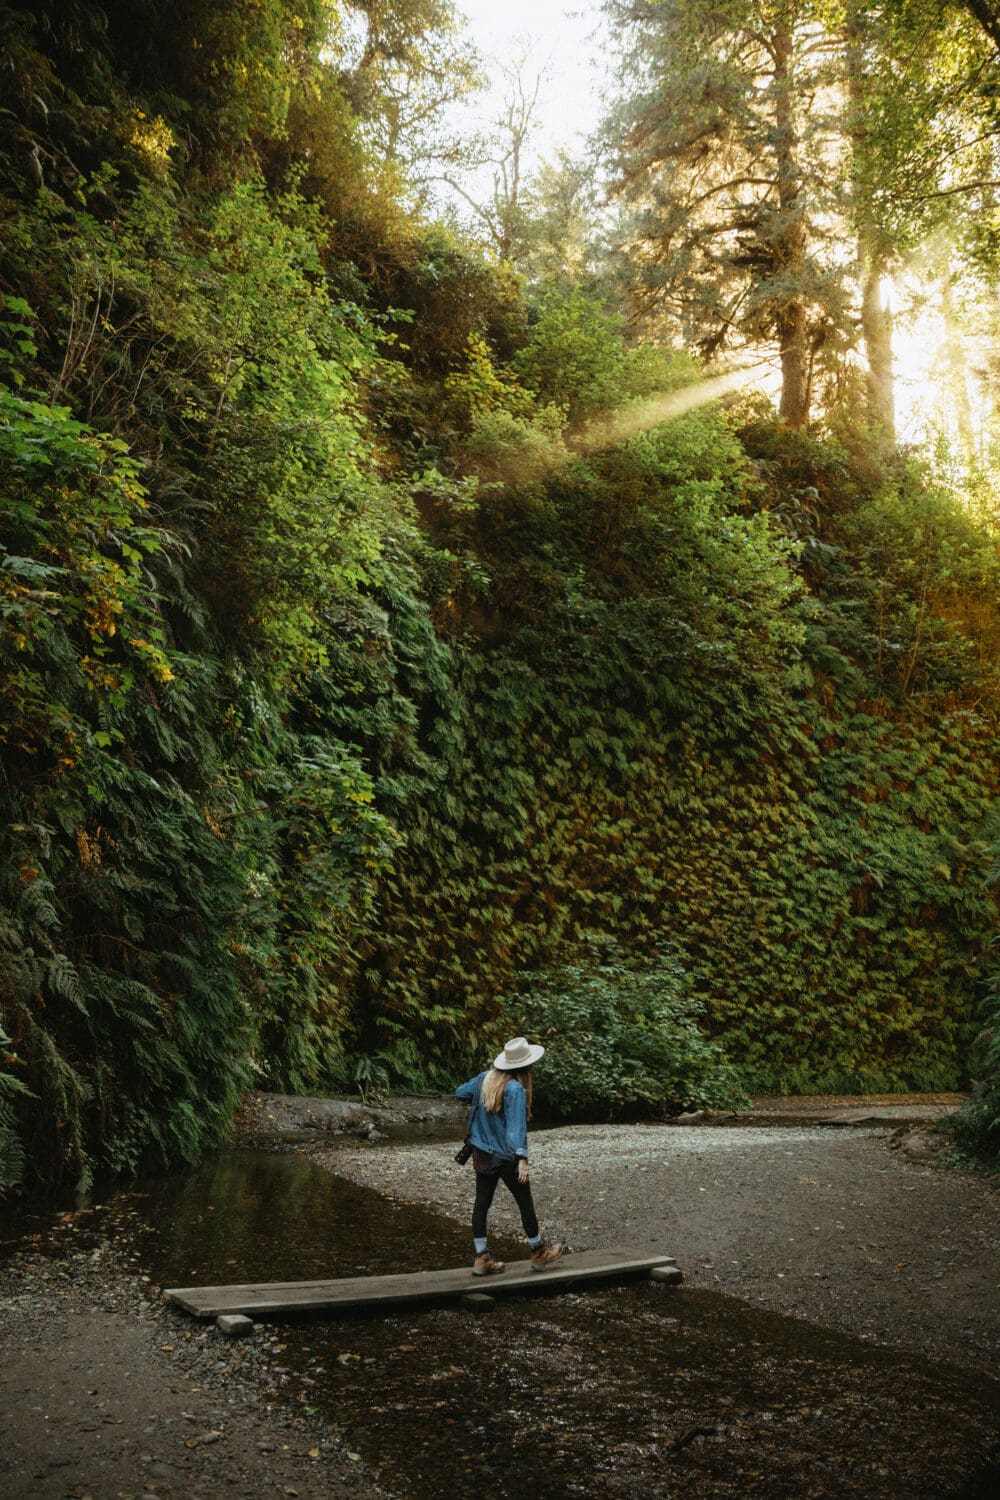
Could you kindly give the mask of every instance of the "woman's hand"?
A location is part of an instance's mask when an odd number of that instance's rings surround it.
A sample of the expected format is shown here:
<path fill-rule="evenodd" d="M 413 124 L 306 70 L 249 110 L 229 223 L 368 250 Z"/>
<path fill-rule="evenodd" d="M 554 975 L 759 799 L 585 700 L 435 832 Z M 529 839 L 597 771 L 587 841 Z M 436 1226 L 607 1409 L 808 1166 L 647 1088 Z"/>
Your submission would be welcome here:
<path fill-rule="evenodd" d="M 519 1158 L 518 1163 L 518 1179 L 519 1183 L 524 1184 L 529 1183 L 530 1177 L 528 1163 L 524 1158 Z"/>

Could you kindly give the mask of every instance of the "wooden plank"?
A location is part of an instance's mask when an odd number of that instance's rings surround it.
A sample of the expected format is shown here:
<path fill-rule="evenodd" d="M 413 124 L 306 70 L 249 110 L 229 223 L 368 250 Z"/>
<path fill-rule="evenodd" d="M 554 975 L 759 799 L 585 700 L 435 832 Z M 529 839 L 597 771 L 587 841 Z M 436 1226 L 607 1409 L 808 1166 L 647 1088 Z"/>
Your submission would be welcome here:
<path fill-rule="evenodd" d="M 492 1296 L 556 1286 L 565 1287 L 594 1280 L 645 1274 L 656 1266 L 673 1265 L 672 1258 L 639 1250 L 615 1248 L 566 1255 L 543 1272 L 533 1271 L 530 1260 L 508 1262 L 505 1272 L 487 1277 L 473 1277 L 471 1267 L 381 1276 L 363 1276 L 336 1280 L 164 1289 L 163 1298 L 202 1319 L 213 1319 L 221 1314 L 241 1314 L 253 1317 L 272 1317 L 288 1312 L 322 1311 L 334 1313 L 452 1299 L 472 1290 L 487 1290 Z"/>

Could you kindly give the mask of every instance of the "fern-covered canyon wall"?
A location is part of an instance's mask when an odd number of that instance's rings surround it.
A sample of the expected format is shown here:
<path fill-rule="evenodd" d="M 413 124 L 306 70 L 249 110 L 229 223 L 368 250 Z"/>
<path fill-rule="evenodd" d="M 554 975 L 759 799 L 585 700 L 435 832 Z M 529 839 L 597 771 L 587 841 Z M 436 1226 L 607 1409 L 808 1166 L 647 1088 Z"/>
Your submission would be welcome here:
<path fill-rule="evenodd" d="M 0 119 L 3 178 L 0 308 L 2 840 L 0 867 L 0 1183 L 80 1179 L 147 1160 L 188 1161 L 223 1134 L 240 1094 L 255 1083 L 298 1090 L 351 1086 L 355 1079 L 440 1085 L 491 1047 L 509 1016 L 570 1025 L 551 976 L 583 971 L 599 946 L 609 994 L 651 971 L 668 973 L 746 1086 L 782 1090 L 947 1088 L 965 1080 L 997 907 L 987 879 L 996 827 L 1000 550 L 995 529 L 918 458 L 839 423 L 795 434 L 758 398 L 735 396 L 618 441 L 597 442 L 593 422 L 605 410 L 698 382 L 700 369 L 683 354 L 629 341 L 607 304 L 564 281 L 526 281 L 407 208 L 398 180 L 370 143 L 358 80 L 323 57 L 333 7 L 268 1 L 187 14 L 183 35 L 158 7 L 58 6 L 6 11 L 7 77 L 17 105 Z"/>

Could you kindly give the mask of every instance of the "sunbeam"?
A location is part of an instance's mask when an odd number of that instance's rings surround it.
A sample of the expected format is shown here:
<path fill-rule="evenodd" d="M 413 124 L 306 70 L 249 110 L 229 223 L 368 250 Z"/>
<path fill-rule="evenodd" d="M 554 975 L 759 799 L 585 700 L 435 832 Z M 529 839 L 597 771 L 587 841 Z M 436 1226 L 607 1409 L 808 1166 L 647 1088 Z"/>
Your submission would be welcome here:
<path fill-rule="evenodd" d="M 684 415 L 702 405 L 720 398 L 769 374 L 771 367 L 764 361 L 753 366 L 735 369 L 682 388 L 658 393 L 621 407 L 614 408 L 589 422 L 580 433 L 570 439 L 570 446 L 577 453 L 588 453 L 601 451 Z"/>

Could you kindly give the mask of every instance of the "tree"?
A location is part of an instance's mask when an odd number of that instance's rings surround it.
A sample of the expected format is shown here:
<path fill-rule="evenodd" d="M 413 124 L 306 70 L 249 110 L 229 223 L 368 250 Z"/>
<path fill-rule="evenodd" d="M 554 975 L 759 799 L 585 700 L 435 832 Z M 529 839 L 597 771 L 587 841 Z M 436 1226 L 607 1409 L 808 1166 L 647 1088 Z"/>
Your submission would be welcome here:
<path fill-rule="evenodd" d="M 388 3 L 384 0 L 355 0 L 339 8 L 342 13 L 331 40 L 341 86 L 373 145 L 385 163 L 398 169 L 402 181 L 416 194 L 441 166 L 454 160 L 464 149 L 458 131 L 446 118 L 450 107 L 482 86 L 481 60 L 465 33 L 466 23 L 449 0 L 407 0 L 403 3 Z"/>
<path fill-rule="evenodd" d="M 885 292 L 887 280 L 933 239 L 1000 260 L 994 229 L 1000 175 L 997 59 L 977 7 L 926 0 L 733 0 L 636 6 L 628 0 L 607 0 L 622 37 L 622 94 L 606 133 L 617 155 L 617 192 L 627 211 L 629 296 L 636 320 L 664 320 L 708 357 L 730 346 L 775 346 L 781 368 L 781 413 L 795 427 L 808 418 L 818 369 L 844 363 L 864 341 L 868 418 L 889 437 L 894 433 L 893 318 Z"/>
<path fill-rule="evenodd" d="M 622 97 L 608 127 L 617 155 L 616 192 L 630 210 L 630 251 L 637 265 L 632 297 L 645 318 L 667 314 L 707 357 L 728 348 L 770 343 L 776 349 L 781 371 L 781 413 L 794 428 L 808 421 L 815 354 L 843 319 L 843 291 L 833 258 L 824 254 L 823 223 L 830 215 L 832 119 L 829 86 L 834 43 L 805 0 L 697 0 L 638 7 L 629 0 L 608 0 L 607 8 L 622 41 Z"/>
<path fill-rule="evenodd" d="M 515 262 L 524 250 L 525 228 L 524 198 L 526 152 L 534 123 L 542 75 L 527 76 L 527 56 L 523 54 L 500 69 L 507 86 L 503 103 L 488 132 L 472 141 L 465 153 L 462 173 L 452 171 L 441 174 L 440 180 L 462 199 L 473 214 L 469 229 L 474 237 L 483 239 L 502 262 Z M 485 193 L 476 187 L 476 178 L 481 183 L 488 173 L 491 185 Z"/>
<path fill-rule="evenodd" d="M 598 214 L 593 170 L 590 163 L 560 149 L 551 160 L 543 159 L 527 181 L 524 194 L 524 249 L 517 268 L 532 282 L 564 283 L 571 287 L 595 287 L 607 262 L 607 256 L 599 242 Z"/>
<path fill-rule="evenodd" d="M 942 285 L 941 312 L 949 326 L 950 369 L 954 375 L 957 345 L 952 289 L 967 257 L 958 248 L 993 220 L 997 170 L 996 59 L 963 5 L 942 6 L 935 0 L 899 0 L 891 5 L 848 0 L 830 9 L 829 25 L 844 31 L 848 113 L 845 143 L 846 210 L 857 244 L 861 328 L 867 352 L 869 407 L 876 424 L 891 434 L 894 426 L 892 318 L 882 294 L 885 278 L 931 247 L 930 260 Z M 964 374 L 956 387 L 960 408 Z"/>
<path fill-rule="evenodd" d="M 871 194 L 858 167 L 870 138 L 868 111 L 872 78 L 882 80 L 882 68 L 870 64 L 871 19 L 864 4 L 849 3 L 845 20 L 845 52 L 851 172 L 857 251 L 857 271 L 861 295 L 860 316 L 868 363 L 867 392 L 870 410 L 876 424 L 891 437 L 895 437 L 895 405 L 892 334 L 893 326 L 892 310 L 883 293 L 883 282 L 894 255 L 891 239 L 872 211 Z"/>
<path fill-rule="evenodd" d="M 964 7 L 976 20 L 995 47 L 1000 51 L 1000 18 L 993 0 L 964 0 Z"/>

